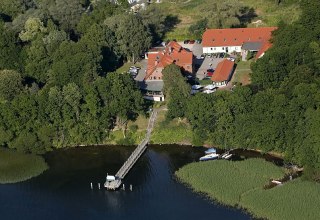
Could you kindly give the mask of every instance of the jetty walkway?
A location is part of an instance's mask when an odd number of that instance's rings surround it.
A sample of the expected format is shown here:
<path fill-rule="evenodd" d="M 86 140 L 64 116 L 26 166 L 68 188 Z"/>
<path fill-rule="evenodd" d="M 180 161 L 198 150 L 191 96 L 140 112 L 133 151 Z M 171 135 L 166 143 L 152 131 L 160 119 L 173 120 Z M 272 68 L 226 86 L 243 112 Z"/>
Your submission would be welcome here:
<path fill-rule="evenodd" d="M 104 185 L 107 189 L 111 190 L 115 190 L 121 186 L 122 180 L 134 165 L 146 149 L 151 136 L 151 134 L 158 112 L 159 111 L 163 109 L 156 109 L 152 111 L 152 112 L 149 120 L 145 138 L 144 138 L 138 146 L 131 154 L 129 157 L 116 174 L 115 176 L 115 180 L 109 181 L 107 180 Z"/>

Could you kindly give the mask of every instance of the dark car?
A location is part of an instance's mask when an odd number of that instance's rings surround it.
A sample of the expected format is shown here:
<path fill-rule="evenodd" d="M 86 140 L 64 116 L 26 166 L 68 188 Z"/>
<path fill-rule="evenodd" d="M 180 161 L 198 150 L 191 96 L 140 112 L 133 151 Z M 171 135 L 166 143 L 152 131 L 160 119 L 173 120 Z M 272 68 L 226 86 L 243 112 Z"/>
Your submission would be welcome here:
<path fill-rule="evenodd" d="M 194 44 L 195 42 L 195 40 L 191 40 L 190 39 L 189 44 Z"/>
<path fill-rule="evenodd" d="M 190 41 L 191 40 L 184 40 L 184 44 L 188 44 Z"/>
<path fill-rule="evenodd" d="M 206 76 L 208 77 L 212 77 L 213 73 L 214 73 L 214 69 L 210 68 L 212 69 L 208 69 L 207 72 Z"/>

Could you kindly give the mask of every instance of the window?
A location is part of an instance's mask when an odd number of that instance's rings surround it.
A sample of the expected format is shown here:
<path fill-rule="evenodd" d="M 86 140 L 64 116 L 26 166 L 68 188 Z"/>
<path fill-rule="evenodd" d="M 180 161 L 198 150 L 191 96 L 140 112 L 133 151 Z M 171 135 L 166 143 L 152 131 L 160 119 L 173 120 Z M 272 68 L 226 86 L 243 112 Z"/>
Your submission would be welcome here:
<path fill-rule="evenodd" d="M 222 50 L 224 50 L 224 47 L 222 47 Z"/>
<path fill-rule="evenodd" d="M 156 80 L 156 76 L 154 76 L 154 80 Z"/>
<path fill-rule="evenodd" d="M 213 49 L 216 50 L 216 48 Z"/>
<path fill-rule="evenodd" d="M 213 48 L 209 48 L 212 50 L 213 50 Z"/>
<path fill-rule="evenodd" d="M 159 81 L 161 78 L 162 77 L 158 77 Z"/>

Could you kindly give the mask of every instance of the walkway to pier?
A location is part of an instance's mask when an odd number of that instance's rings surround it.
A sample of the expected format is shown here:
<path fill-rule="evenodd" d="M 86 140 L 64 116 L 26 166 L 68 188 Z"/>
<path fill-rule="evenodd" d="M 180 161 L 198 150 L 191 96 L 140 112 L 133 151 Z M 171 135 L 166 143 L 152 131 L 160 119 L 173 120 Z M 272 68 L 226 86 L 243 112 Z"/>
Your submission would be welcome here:
<path fill-rule="evenodd" d="M 106 181 L 104 185 L 107 189 L 114 190 L 120 187 L 121 183 L 121 181 L 126 175 L 140 157 L 143 153 L 147 147 L 147 145 L 150 139 L 151 134 L 157 115 L 158 111 L 162 110 L 160 109 L 156 109 L 154 110 L 153 110 L 149 120 L 148 126 L 146 131 L 146 135 L 145 137 L 138 146 L 132 153 L 127 160 L 115 175 L 115 180 L 111 181 Z"/>

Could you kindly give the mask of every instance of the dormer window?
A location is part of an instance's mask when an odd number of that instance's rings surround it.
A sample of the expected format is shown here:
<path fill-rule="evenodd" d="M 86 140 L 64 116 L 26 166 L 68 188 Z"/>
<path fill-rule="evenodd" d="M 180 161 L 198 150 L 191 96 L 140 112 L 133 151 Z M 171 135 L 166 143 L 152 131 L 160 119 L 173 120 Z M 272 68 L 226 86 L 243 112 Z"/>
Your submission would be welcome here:
<path fill-rule="evenodd" d="M 224 38 L 224 41 L 226 41 L 226 38 Z"/>
<path fill-rule="evenodd" d="M 237 41 L 237 38 L 234 38 L 234 41 Z"/>

